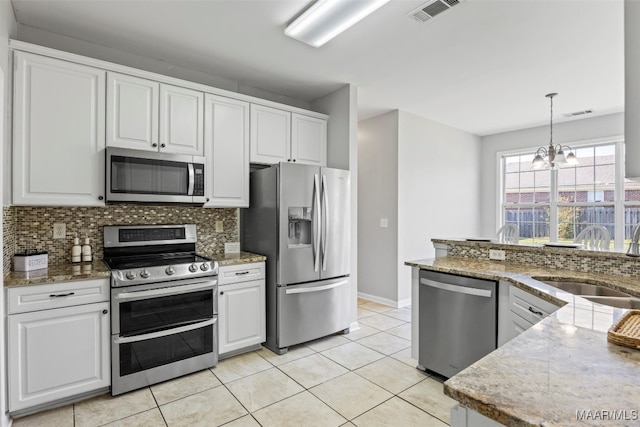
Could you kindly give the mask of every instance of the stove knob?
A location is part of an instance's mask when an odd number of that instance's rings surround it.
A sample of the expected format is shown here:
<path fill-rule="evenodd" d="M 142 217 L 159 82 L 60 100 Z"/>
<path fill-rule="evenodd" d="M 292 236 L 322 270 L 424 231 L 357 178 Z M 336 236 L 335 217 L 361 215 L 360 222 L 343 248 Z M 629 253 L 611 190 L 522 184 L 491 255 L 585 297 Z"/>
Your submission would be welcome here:
<path fill-rule="evenodd" d="M 150 272 L 148 270 L 144 269 L 140 272 L 140 277 L 145 278 L 145 279 L 149 277 L 150 277 Z"/>
<path fill-rule="evenodd" d="M 165 273 L 168 275 L 173 275 L 175 273 L 175 269 L 171 266 L 170 266 L 165 269 Z"/>
<path fill-rule="evenodd" d="M 201 270 L 203 271 L 207 271 L 209 269 L 209 265 L 207 263 L 203 263 L 200 267 Z"/>
<path fill-rule="evenodd" d="M 126 278 L 130 280 L 132 280 L 136 278 L 136 274 L 134 272 L 130 271 L 129 270 L 126 274 Z"/>
<path fill-rule="evenodd" d="M 193 263 L 189 266 L 189 271 L 193 273 L 195 273 L 198 269 L 197 264 Z"/>

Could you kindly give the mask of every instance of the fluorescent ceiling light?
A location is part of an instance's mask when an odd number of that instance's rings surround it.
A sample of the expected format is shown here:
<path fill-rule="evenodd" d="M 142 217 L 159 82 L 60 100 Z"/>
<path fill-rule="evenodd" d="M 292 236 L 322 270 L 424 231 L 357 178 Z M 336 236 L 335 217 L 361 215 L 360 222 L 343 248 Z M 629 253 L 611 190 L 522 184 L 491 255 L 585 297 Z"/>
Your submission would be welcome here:
<path fill-rule="evenodd" d="M 390 0 L 319 0 L 284 29 L 286 35 L 315 47 L 320 47 L 330 40 L 356 23 L 388 2 Z"/>

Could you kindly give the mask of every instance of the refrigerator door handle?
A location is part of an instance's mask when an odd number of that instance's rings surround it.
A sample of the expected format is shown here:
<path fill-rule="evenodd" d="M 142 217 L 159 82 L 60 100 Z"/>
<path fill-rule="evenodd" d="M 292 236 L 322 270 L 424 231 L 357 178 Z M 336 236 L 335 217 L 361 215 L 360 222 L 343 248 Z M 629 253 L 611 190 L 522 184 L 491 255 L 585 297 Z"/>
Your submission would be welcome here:
<path fill-rule="evenodd" d="M 321 189 L 322 196 L 322 217 L 321 215 L 322 223 L 321 244 L 322 266 L 322 270 L 326 270 L 327 257 L 325 252 L 328 244 L 327 240 L 329 235 L 329 212 L 327 192 L 326 175 L 322 174 L 322 191 Z"/>
<path fill-rule="evenodd" d="M 320 258 L 319 253 L 320 247 L 320 237 L 318 231 L 320 225 L 321 219 L 318 218 L 319 214 L 318 209 L 320 208 L 319 175 L 314 173 L 313 201 L 312 199 L 312 247 L 314 262 L 314 271 L 318 273 L 319 267 L 319 262 Z"/>

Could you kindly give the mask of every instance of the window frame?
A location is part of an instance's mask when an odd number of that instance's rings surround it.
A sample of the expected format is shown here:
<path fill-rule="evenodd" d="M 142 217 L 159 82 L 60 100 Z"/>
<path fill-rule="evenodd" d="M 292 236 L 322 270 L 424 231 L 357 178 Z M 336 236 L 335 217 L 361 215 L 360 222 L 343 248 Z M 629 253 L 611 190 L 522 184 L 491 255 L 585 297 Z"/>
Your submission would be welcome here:
<path fill-rule="evenodd" d="M 614 206 L 614 219 L 615 228 L 614 245 L 614 250 L 624 250 L 624 215 L 626 206 L 640 206 L 640 201 L 632 202 L 625 202 L 624 169 L 624 136 L 609 137 L 564 143 L 560 145 L 568 145 L 574 150 L 585 148 L 609 145 L 614 145 L 615 151 L 615 169 L 614 200 L 598 202 L 558 202 L 558 169 L 550 171 L 550 186 L 549 203 L 505 203 L 505 196 L 506 168 L 505 158 L 518 155 L 530 155 L 532 159 L 538 147 L 528 147 L 496 152 L 496 159 L 498 167 L 496 169 L 497 194 L 496 219 L 496 230 L 504 224 L 506 208 L 520 208 L 549 207 L 549 242 L 558 242 L 558 208 L 562 206 L 579 207 L 583 206 L 590 207 L 597 207 Z"/>

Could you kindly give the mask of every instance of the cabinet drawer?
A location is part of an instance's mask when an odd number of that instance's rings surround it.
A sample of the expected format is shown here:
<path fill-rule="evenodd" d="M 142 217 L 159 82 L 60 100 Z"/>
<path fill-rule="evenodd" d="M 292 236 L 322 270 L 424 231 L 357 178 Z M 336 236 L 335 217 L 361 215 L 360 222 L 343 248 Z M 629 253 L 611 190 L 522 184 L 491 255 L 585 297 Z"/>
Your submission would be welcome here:
<path fill-rule="evenodd" d="M 109 301 L 109 279 L 98 279 L 78 281 L 20 287 L 16 287 L 7 289 L 7 313 L 11 314 L 50 309 L 93 303 Z"/>
<path fill-rule="evenodd" d="M 510 310 L 522 318 L 533 324 L 537 323 L 560 308 L 551 303 L 541 299 L 518 288 L 511 286 L 509 296 L 510 304 Z"/>
<path fill-rule="evenodd" d="M 265 262 L 260 262 L 258 263 L 252 263 L 227 266 L 223 266 L 219 268 L 219 272 L 218 281 L 219 285 L 222 285 L 247 281 L 263 279 L 265 276 Z"/>

